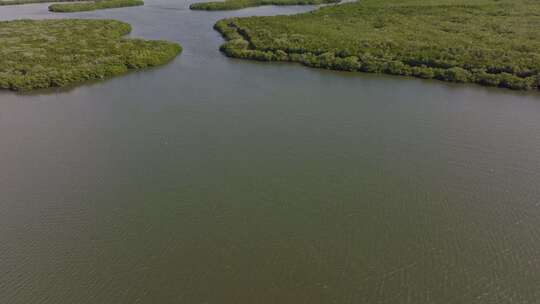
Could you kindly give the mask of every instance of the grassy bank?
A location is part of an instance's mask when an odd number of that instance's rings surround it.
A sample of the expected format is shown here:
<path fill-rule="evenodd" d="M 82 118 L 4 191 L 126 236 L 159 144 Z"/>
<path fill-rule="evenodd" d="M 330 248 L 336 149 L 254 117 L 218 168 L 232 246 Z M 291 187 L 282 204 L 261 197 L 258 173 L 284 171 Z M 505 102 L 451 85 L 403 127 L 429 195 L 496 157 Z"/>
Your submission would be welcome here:
<path fill-rule="evenodd" d="M 265 61 L 286 61 L 299 62 L 308 66 L 339 70 L 395 74 L 455 82 L 470 83 L 524 90 L 540 88 L 540 12 L 540 0 L 364 0 L 357 3 L 326 7 L 313 12 L 291 16 L 235 18 L 220 21 L 214 26 L 228 41 L 220 48 L 227 56 Z"/>
<path fill-rule="evenodd" d="M 314 5 L 326 3 L 336 3 L 341 0 L 224 0 L 226 1 L 212 2 L 207 2 L 195 3 L 190 5 L 190 9 L 195 10 L 233 10 L 251 7 L 267 5 Z"/>
<path fill-rule="evenodd" d="M 103 9 L 118 8 L 122 7 L 141 6 L 145 3 L 141 0 L 97 0 L 95 1 L 75 3 L 65 3 L 53 4 L 49 6 L 49 11 L 54 12 L 63 12 L 65 13 L 72 12 L 91 11 Z"/>
<path fill-rule="evenodd" d="M 67 19 L 65 20 L 43 20 L 39 21 L 23 20 L 0 22 L 0 53 L 2 57 L 0 61 L 0 89 L 27 90 L 54 87 L 63 87 L 89 80 L 95 80 L 125 73 L 130 70 L 155 66 L 163 64 L 171 60 L 182 51 L 179 44 L 163 41 L 150 41 L 138 39 L 123 39 L 122 36 L 128 34 L 131 30 L 130 24 L 112 20 L 91 20 Z"/>

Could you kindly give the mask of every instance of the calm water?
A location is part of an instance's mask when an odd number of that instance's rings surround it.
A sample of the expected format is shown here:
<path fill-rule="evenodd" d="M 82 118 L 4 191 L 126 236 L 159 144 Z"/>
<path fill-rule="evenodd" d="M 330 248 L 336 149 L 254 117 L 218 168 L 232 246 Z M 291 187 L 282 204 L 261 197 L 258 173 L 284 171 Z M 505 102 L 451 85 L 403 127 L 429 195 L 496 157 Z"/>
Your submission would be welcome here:
<path fill-rule="evenodd" d="M 13 304 L 244 303 L 325 303 L 456 303 L 540 303 L 540 95 L 403 78 L 331 72 L 287 64 L 266 64 L 228 59 L 217 51 L 222 39 L 212 28 L 213 23 L 224 16 L 294 13 L 310 8 L 261 8 L 222 13 L 190 12 L 185 2 L 172 0 L 147 0 L 147 6 L 72 15 L 87 18 L 116 18 L 133 24 L 133 36 L 182 42 L 184 53 L 168 66 L 60 92 L 44 92 L 28 95 L 0 92 L 0 303 Z M 63 17 L 49 14 L 44 4 L 0 8 L 0 19 Z"/>

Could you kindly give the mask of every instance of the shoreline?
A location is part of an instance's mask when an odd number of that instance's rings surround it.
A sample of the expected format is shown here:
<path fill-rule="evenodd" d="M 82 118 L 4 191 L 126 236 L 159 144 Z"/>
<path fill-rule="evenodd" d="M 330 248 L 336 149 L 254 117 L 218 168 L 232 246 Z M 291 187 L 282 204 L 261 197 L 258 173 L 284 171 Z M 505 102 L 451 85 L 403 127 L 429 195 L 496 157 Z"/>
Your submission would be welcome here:
<path fill-rule="evenodd" d="M 458 67 L 446 68 L 423 65 L 410 65 L 402 61 L 369 60 L 359 55 L 350 55 L 343 51 L 331 51 L 309 52 L 293 51 L 285 49 L 257 49 L 244 29 L 238 26 L 235 22 L 238 18 L 228 18 L 220 20 L 214 25 L 214 29 L 221 34 L 225 41 L 220 47 L 220 51 L 230 58 L 245 59 L 268 62 L 276 61 L 298 63 L 308 67 L 340 71 L 359 72 L 400 76 L 407 76 L 425 79 L 433 79 L 441 81 L 457 83 L 468 83 L 491 87 L 505 88 L 514 90 L 533 91 L 540 91 L 540 77 L 534 76 L 522 78 L 506 72 L 498 73 L 489 73 L 485 71 L 473 71 Z"/>

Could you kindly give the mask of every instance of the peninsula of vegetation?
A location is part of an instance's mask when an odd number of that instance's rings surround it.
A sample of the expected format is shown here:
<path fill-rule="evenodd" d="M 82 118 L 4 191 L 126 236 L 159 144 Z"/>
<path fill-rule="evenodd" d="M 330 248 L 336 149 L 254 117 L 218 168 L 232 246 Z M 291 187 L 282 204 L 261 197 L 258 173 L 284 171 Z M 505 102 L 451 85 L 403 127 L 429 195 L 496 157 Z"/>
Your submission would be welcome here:
<path fill-rule="evenodd" d="M 49 6 L 49 11 L 54 12 L 61 12 L 65 13 L 74 12 L 91 11 L 103 9 L 118 8 L 122 7 L 141 6 L 145 3 L 141 0 L 97 0 L 95 1 L 84 2 L 70 3 L 61 3 L 53 4 Z"/>
<path fill-rule="evenodd" d="M 194 3 L 190 5 L 190 9 L 195 10 L 207 10 L 211 11 L 218 10 L 233 10 L 251 7 L 270 5 L 286 6 L 289 5 L 314 5 L 332 3 L 337 3 L 341 0 L 226 0 L 224 1 L 208 2 L 204 2 Z"/>
<path fill-rule="evenodd" d="M 173 59 L 182 50 L 180 44 L 163 41 L 152 41 L 137 39 L 125 39 L 121 37 L 131 32 L 130 24 L 112 20 L 93 20 L 67 19 L 65 20 L 23 20 L 0 22 L 0 53 L 3 59 L 0 63 L 0 89 L 27 90 L 54 87 L 63 87 L 90 80 L 96 80 L 125 73 L 131 70 L 161 65 Z"/>
<path fill-rule="evenodd" d="M 265 61 L 286 61 L 297 62 L 313 67 L 339 70 L 402 75 L 464 83 L 469 83 L 523 90 L 539 89 L 540 85 L 540 1 L 534 0 L 363 0 L 356 3 L 325 7 L 313 12 L 290 16 L 234 18 L 219 21 L 215 27 L 228 41 L 220 47 L 227 56 Z"/>

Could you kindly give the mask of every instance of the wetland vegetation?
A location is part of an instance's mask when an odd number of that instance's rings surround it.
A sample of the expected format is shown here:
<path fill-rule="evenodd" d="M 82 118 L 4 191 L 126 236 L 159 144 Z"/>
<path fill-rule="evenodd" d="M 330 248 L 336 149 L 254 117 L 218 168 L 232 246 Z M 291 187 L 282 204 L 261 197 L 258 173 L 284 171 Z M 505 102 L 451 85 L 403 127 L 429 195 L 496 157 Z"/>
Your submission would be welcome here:
<path fill-rule="evenodd" d="M 538 89 L 540 85 L 540 38 L 537 31 L 540 27 L 540 1 L 534 0 L 383 0 L 364 0 L 356 3 L 325 7 L 312 12 L 289 16 L 234 18 L 219 21 L 215 27 L 228 41 L 220 48 L 227 56 L 265 61 L 286 61 L 299 62 L 308 66 L 320 68 L 411 76 L 455 82 L 470 83 L 524 90 Z"/>
<path fill-rule="evenodd" d="M 165 41 L 154 41 L 138 39 L 126 39 L 121 37 L 131 32 L 131 28 L 129 24 L 113 20 L 94 20 L 67 19 L 63 20 L 21 20 L 0 22 L 0 55 L 4 58 L 0 63 L 0 89 L 27 90 L 54 87 L 62 87 L 90 80 L 96 80 L 125 73 L 130 70 L 146 68 L 163 64 L 173 59 L 182 49 L 179 44 Z"/>
<path fill-rule="evenodd" d="M 313 5 L 331 3 L 337 3 L 341 0 L 224 0 L 226 1 L 206 2 L 202 2 L 194 3 L 190 5 L 190 9 L 195 10 L 207 10 L 211 11 L 218 10 L 233 10 L 251 7 L 269 5 L 285 6 L 286 5 Z"/>
<path fill-rule="evenodd" d="M 53 12 L 61 12 L 66 13 L 73 12 L 90 11 L 102 9 L 118 8 L 122 7 L 141 6 L 145 3 L 141 0 L 98 0 L 96 1 L 83 2 L 71 3 L 61 3 L 53 4 L 49 6 L 49 10 Z"/>

